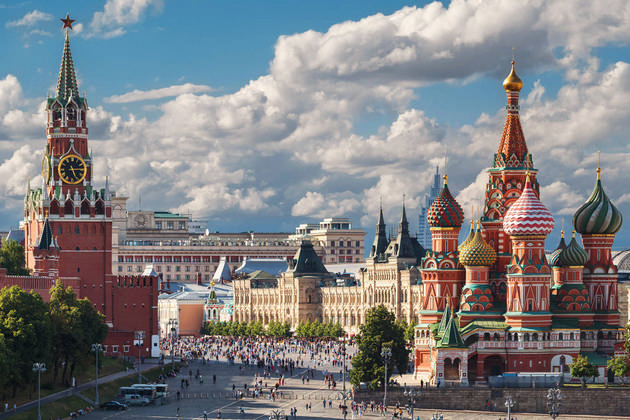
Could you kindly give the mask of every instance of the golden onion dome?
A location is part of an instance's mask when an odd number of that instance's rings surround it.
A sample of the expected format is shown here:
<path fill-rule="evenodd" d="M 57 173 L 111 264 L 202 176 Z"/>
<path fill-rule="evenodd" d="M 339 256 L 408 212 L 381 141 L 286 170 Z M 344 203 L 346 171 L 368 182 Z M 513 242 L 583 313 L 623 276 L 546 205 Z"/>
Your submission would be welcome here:
<path fill-rule="evenodd" d="M 503 82 L 503 86 L 506 91 L 519 91 L 522 89 L 523 83 L 516 73 L 514 68 L 515 62 L 513 59 L 511 63 L 512 65 L 511 72 Z"/>

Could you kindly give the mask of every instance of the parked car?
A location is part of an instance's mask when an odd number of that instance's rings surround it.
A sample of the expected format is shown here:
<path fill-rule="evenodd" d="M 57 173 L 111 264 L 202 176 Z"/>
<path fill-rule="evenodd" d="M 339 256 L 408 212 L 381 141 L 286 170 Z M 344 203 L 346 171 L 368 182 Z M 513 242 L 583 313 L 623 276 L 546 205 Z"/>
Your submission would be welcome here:
<path fill-rule="evenodd" d="M 124 396 L 124 400 L 126 404 L 133 405 L 139 405 L 143 406 L 147 405 L 151 402 L 149 399 L 138 394 L 128 394 Z"/>
<path fill-rule="evenodd" d="M 111 401 L 109 401 L 102 404 L 101 404 L 100 408 L 106 410 L 126 410 L 128 406 L 125 404 L 115 400 Z"/>

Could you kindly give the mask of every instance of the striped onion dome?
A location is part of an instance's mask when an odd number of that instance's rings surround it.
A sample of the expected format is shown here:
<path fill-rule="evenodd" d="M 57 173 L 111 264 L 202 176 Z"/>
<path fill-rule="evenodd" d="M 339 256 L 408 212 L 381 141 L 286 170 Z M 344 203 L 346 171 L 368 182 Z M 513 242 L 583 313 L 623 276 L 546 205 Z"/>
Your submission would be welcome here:
<path fill-rule="evenodd" d="M 598 168 L 597 180 L 595 188 L 587 201 L 575 213 L 573 219 L 573 224 L 576 231 L 582 234 L 614 234 L 618 232 L 622 225 L 622 215 L 609 199 L 602 188 L 600 176 L 600 169 Z"/>
<path fill-rule="evenodd" d="M 559 258 L 562 251 L 566 249 L 567 246 L 565 242 L 564 235 L 564 230 L 562 230 L 561 235 L 561 239 L 559 244 L 555 250 L 551 253 L 549 260 L 549 262 L 551 266 L 559 267 Z"/>
<path fill-rule="evenodd" d="M 539 199 L 532 188 L 530 183 L 529 176 L 527 176 L 526 184 L 521 195 L 518 200 L 513 203 L 506 213 L 503 220 L 503 229 L 505 233 L 511 236 L 538 235 L 547 235 L 553 230 L 554 224 L 554 220 L 552 215 Z"/>
<path fill-rule="evenodd" d="M 484 266 L 484 267 L 492 265 L 495 261 L 497 256 L 495 251 L 483 238 L 480 229 L 478 229 L 475 234 L 475 235 L 468 245 L 459 253 L 459 261 L 465 266 Z"/>
<path fill-rule="evenodd" d="M 464 248 L 469 244 L 474 237 L 475 235 L 474 222 L 475 221 L 471 220 L 471 226 L 468 235 L 464 241 L 459 245 L 458 250 L 461 253 Z"/>
<path fill-rule="evenodd" d="M 427 217 L 428 224 L 432 227 L 461 227 L 464 218 L 464 214 L 462 208 L 453 197 L 450 192 L 447 185 L 447 177 L 445 174 L 443 188 L 436 199 L 435 199 L 428 212 Z"/>
<path fill-rule="evenodd" d="M 579 245 L 575 237 L 575 231 L 573 237 L 566 249 L 561 252 L 559 259 L 559 265 L 565 267 L 585 266 L 589 259 L 588 255 L 584 249 Z"/>

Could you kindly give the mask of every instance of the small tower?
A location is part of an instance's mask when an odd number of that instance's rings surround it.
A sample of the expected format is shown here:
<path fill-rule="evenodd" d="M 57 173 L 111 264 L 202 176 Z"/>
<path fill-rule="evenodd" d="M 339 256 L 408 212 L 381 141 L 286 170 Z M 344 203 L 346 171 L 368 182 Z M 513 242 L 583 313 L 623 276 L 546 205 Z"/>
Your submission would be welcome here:
<path fill-rule="evenodd" d="M 464 265 L 466 272 L 466 283 L 463 288 L 461 297 L 460 310 L 460 326 L 464 326 L 475 319 L 484 318 L 501 318 L 501 314 L 495 310 L 493 292 L 489 284 L 489 267 L 496 261 L 496 252 L 484 241 L 479 226 L 471 241 L 460 249 L 460 262 Z"/>
<path fill-rule="evenodd" d="M 608 198 L 602 186 L 601 179 L 601 170 L 598 164 L 597 173 L 597 178 L 594 190 L 588 200 L 574 213 L 573 222 L 574 229 L 581 234 L 584 247 L 588 256 L 588 261 L 584 267 L 583 281 L 588 290 L 591 301 L 591 307 L 595 312 L 595 320 L 611 325 L 617 325 L 619 321 L 617 285 L 617 269 L 612 260 L 611 249 L 616 233 L 620 230 L 623 220 L 621 214 Z"/>
<path fill-rule="evenodd" d="M 449 301 L 455 306 L 458 302 L 465 277 L 465 273 L 458 261 L 458 241 L 459 233 L 464 217 L 463 210 L 451 194 L 446 183 L 448 178 L 445 174 L 443 188 L 429 210 L 427 218 L 432 234 L 432 250 L 428 251 L 422 261 L 423 303 L 421 314 L 421 323 L 433 323 L 439 320 L 442 312 Z"/>
<path fill-rule="evenodd" d="M 544 247 L 545 238 L 553 230 L 554 224 L 553 217 L 547 208 L 540 201 L 531 186 L 528 175 L 523 192 L 519 199 L 510 207 L 503 220 L 503 231 L 510 236 L 512 245 L 512 258 L 507 268 L 507 294 L 505 319 L 509 326 L 517 328 L 549 328 L 551 324 L 551 317 L 549 297 L 549 287 L 551 276 L 551 270 L 546 259 Z"/>
<path fill-rule="evenodd" d="M 533 168 L 532 157 L 529 153 L 521 125 L 519 113 L 519 96 L 523 83 L 516 73 L 514 59 L 511 63 L 511 71 L 502 84 L 507 96 L 506 118 L 499 146 L 489 171 L 489 178 L 486 190 L 485 205 L 482 220 L 484 238 L 488 244 L 494 248 L 497 254 L 497 259 L 490 271 L 503 273 L 511 258 L 511 243 L 509 238 L 503 230 L 503 218 L 510 207 L 521 195 L 525 182 L 526 173 L 529 173 L 529 177 L 532 188 L 538 196 L 538 184 L 536 180 L 537 170 Z M 496 288 L 503 289 L 503 278 L 495 280 L 501 283 Z"/>
<path fill-rule="evenodd" d="M 376 231 L 374 241 L 372 246 L 370 252 L 369 258 L 375 261 L 385 261 L 385 252 L 387 248 L 388 242 L 386 232 L 386 227 L 383 216 L 382 205 L 380 208 L 378 224 L 376 226 Z"/>
<path fill-rule="evenodd" d="M 555 318 L 578 318 L 579 322 L 579 326 L 587 327 L 592 325 L 594 317 L 590 307 L 590 300 L 588 290 L 583 283 L 583 270 L 584 266 L 588 261 L 588 256 L 586 252 L 577 242 L 574 230 L 570 244 L 563 249 L 559 248 L 564 242 L 564 232 L 563 230 L 561 242 L 557 250 L 552 253 L 551 264 L 553 267 L 553 274 L 554 284 L 552 288 L 552 304 L 551 308 Z"/>

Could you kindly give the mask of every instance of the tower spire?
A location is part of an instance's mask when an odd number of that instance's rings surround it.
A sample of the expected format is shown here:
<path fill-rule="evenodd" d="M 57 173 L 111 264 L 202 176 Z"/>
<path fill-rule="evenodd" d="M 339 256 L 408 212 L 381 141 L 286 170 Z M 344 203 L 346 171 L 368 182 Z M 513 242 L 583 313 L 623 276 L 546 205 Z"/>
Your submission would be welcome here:
<path fill-rule="evenodd" d="M 511 71 L 507 78 L 504 80 L 503 85 L 507 95 L 507 115 L 499 147 L 494 161 L 493 168 L 527 168 L 531 167 L 531 161 L 528 155 L 528 151 L 521 125 L 519 115 L 519 102 L 518 104 L 519 93 L 522 88 L 523 83 L 516 73 L 515 68 L 515 60 L 513 59 L 511 63 Z"/>
<path fill-rule="evenodd" d="M 79 92 L 71 52 L 69 38 L 69 32 L 72 28 L 72 24 L 75 20 L 70 19 L 68 13 L 66 18 L 61 20 L 64 24 L 62 29 L 66 31 L 64 47 L 58 80 L 56 94 L 57 98 L 65 104 L 70 97 L 79 98 Z"/>

